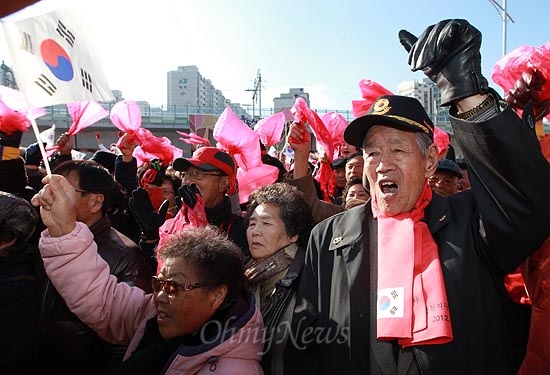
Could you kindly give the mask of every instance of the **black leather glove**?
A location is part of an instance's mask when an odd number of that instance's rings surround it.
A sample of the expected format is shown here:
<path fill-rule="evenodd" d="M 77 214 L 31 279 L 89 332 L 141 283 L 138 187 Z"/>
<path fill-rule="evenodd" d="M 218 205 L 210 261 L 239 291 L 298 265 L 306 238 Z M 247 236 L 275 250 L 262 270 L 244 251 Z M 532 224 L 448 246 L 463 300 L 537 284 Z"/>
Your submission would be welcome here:
<path fill-rule="evenodd" d="M 545 78 L 540 71 L 529 67 L 516 82 L 514 87 L 507 92 L 504 97 L 505 101 L 514 108 L 524 110 L 528 102 L 532 100 L 534 114 L 537 121 L 546 116 L 550 110 L 550 100 L 542 100 L 540 94 L 544 84 L 547 82 Z"/>
<path fill-rule="evenodd" d="M 200 196 L 200 192 L 195 184 L 192 184 L 188 185 L 183 185 L 178 189 L 178 193 L 181 198 L 186 204 L 186 205 L 192 209 L 193 209 L 197 201 L 197 192 Z M 180 204 L 181 206 L 181 201 Z"/>
<path fill-rule="evenodd" d="M 409 53 L 408 63 L 413 71 L 421 70 L 439 87 L 441 94 L 441 106 L 447 106 L 459 99 L 488 91 L 488 84 L 487 79 L 481 75 L 481 58 L 480 49 L 482 36 L 480 32 L 465 20 L 459 19 L 443 20 L 435 25 L 429 26 L 418 38 L 406 30 L 399 31 L 400 42 Z"/>
<path fill-rule="evenodd" d="M 140 187 L 133 191 L 129 200 L 129 207 L 134 216 L 136 222 L 140 228 L 144 239 L 149 240 L 159 239 L 159 229 L 165 221 L 167 212 L 169 205 L 169 201 L 165 200 L 160 207 L 158 213 L 155 210 L 151 202 L 148 192 L 144 188 Z"/>

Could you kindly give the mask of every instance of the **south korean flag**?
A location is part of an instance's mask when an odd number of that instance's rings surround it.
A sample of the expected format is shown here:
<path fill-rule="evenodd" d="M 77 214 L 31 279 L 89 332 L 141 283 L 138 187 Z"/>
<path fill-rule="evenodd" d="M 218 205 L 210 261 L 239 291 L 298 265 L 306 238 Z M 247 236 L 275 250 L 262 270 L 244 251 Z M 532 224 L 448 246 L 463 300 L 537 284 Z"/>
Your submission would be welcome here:
<path fill-rule="evenodd" d="M 395 287 L 393 288 L 386 288 L 378 290 L 377 301 L 377 319 L 386 318 L 403 318 L 404 310 L 404 287 Z"/>
<path fill-rule="evenodd" d="M 13 62 L 13 70 L 18 87 L 25 95 L 30 103 L 38 107 L 82 101 L 110 102 L 115 100 L 108 85 L 97 55 L 93 50 L 92 42 L 79 22 L 81 16 L 77 10 L 57 10 L 49 13 L 16 21 L 2 21 L 5 36 Z"/>

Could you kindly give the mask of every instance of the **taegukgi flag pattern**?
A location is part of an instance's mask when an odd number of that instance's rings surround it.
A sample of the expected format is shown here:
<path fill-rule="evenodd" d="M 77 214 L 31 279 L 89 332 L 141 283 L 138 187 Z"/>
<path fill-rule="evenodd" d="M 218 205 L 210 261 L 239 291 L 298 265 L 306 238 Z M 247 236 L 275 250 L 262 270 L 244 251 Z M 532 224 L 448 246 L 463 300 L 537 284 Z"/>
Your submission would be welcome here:
<path fill-rule="evenodd" d="M 90 101 L 105 102 L 114 100 L 98 58 L 94 55 L 93 48 L 84 30 L 79 30 L 78 15 L 74 10 L 57 10 L 49 13 L 13 22 L 2 21 L 5 36 L 13 62 L 13 70 L 19 89 L 24 92 L 29 102 L 40 107 L 79 101 Z"/>

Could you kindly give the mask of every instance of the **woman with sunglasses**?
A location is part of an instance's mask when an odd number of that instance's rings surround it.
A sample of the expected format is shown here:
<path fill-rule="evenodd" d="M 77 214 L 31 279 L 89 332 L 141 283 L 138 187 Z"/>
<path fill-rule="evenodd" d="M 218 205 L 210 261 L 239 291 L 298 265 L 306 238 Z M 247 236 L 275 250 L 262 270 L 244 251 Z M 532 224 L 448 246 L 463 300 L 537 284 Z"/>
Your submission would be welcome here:
<path fill-rule="evenodd" d="M 47 228 L 40 239 L 40 249 L 46 272 L 73 312 L 107 341 L 129 345 L 119 374 L 201 374 L 205 373 L 234 374 L 263 374 L 259 363 L 263 347 L 262 334 L 263 323 L 253 297 L 246 287 L 242 252 L 231 242 L 218 234 L 217 230 L 209 227 L 187 230 L 172 236 L 158 253 L 163 265 L 157 276 L 152 279 L 153 294 L 146 294 L 140 289 L 116 282 L 116 278 L 109 275 L 108 265 L 98 256 L 93 237 L 85 225 L 75 221 L 76 192 L 63 176 L 53 175 L 44 179 L 45 187 L 33 198 L 32 203 L 40 208 L 42 219 Z"/>

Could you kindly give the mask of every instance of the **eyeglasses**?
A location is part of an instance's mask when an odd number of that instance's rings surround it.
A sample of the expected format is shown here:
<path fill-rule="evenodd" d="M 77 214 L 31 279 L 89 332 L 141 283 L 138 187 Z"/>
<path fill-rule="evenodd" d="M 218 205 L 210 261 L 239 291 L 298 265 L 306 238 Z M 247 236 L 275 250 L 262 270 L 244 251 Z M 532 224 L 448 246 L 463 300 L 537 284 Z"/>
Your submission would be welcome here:
<path fill-rule="evenodd" d="M 82 193 L 83 195 L 90 194 L 102 194 L 104 193 L 100 193 L 92 191 L 88 191 L 84 190 L 75 189 L 74 188 L 75 192 Z"/>
<path fill-rule="evenodd" d="M 161 290 L 165 293 L 172 298 L 176 296 L 180 290 L 185 291 L 190 291 L 192 290 L 210 285 L 207 283 L 189 283 L 181 284 L 177 283 L 172 280 L 165 280 L 161 279 L 156 276 L 152 276 L 152 288 L 155 293 L 159 293 Z"/>
<path fill-rule="evenodd" d="M 446 179 L 435 176 L 432 176 L 428 178 L 428 183 L 431 185 L 435 185 L 437 184 L 443 186 L 448 186 L 448 187 L 456 185 L 456 183 L 457 182 Z"/>
<path fill-rule="evenodd" d="M 83 196 L 91 193 L 94 193 L 89 191 L 83 190 L 75 189 L 75 192 L 81 193 Z"/>
<path fill-rule="evenodd" d="M 203 179 L 205 175 L 212 176 L 216 176 L 220 177 L 221 176 L 225 176 L 224 174 L 218 173 L 209 173 L 196 169 L 198 170 L 190 170 L 192 169 L 185 171 L 181 172 L 182 178 L 186 177 L 191 178 L 195 180 L 201 180 Z"/>

